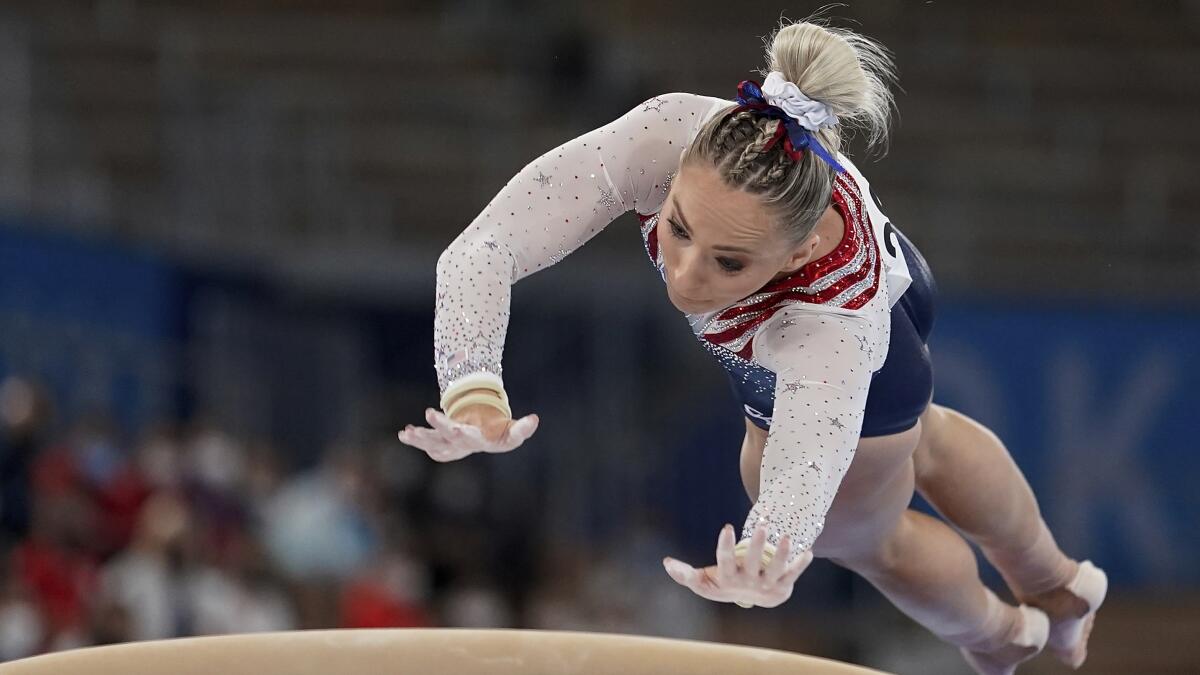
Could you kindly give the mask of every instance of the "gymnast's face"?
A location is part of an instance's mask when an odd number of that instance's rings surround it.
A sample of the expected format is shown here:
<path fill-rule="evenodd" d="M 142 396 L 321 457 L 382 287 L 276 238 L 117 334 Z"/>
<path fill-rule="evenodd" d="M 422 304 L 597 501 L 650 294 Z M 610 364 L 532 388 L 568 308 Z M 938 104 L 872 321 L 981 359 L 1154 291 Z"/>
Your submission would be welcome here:
<path fill-rule="evenodd" d="M 690 314 L 700 314 L 723 309 L 756 292 L 772 280 L 792 273 L 809 261 L 821 238 L 814 231 L 799 247 L 789 241 L 757 196 L 743 190 L 727 186 L 713 167 L 689 164 L 681 167 L 672 185 L 657 222 L 657 238 L 662 252 L 666 283 L 670 300 L 680 310 Z"/>

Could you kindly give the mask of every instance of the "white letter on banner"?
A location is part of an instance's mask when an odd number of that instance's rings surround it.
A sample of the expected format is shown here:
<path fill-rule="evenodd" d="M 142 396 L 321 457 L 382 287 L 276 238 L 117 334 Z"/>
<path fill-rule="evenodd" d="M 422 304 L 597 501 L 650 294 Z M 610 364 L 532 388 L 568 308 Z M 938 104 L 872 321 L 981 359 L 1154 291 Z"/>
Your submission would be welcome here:
<path fill-rule="evenodd" d="M 1065 348 L 1049 363 L 1048 434 L 1054 508 L 1051 528 L 1065 552 L 1073 557 L 1084 556 L 1095 549 L 1093 538 L 1098 532 L 1121 539 L 1120 548 L 1130 552 L 1128 560 L 1143 566 L 1133 571 L 1141 580 L 1169 581 L 1178 566 L 1172 555 L 1169 515 L 1159 502 L 1153 476 L 1149 473 L 1143 454 L 1151 450 L 1147 445 L 1148 429 L 1158 415 L 1176 381 L 1177 365 L 1173 357 L 1147 348 L 1137 363 L 1127 360 L 1130 378 L 1119 381 L 1098 378 L 1080 349 Z"/>

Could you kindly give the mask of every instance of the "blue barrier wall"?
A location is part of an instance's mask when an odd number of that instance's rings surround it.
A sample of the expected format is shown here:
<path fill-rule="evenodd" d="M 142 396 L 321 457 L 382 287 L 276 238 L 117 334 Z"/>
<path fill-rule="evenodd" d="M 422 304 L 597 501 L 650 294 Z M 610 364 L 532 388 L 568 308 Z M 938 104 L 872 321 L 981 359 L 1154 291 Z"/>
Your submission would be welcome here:
<path fill-rule="evenodd" d="M 34 232 L 29 226 L 19 230 L 0 226 L 0 376 L 13 372 L 36 374 L 51 387 L 60 419 L 67 422 L 91 410 L 109 411 L 124 428 L 133 429 L 160 416 L 174 414 L 179 392 L 179 347 L 183 332 L 183 289 L 178 271 L 165 261 L 104 242 L 85 242 L 69 236 Z"/>
<path fill-rule="evenodd" d="M 1200 417 L 1200 356 L 1200 317 L 1120 308 L 1076 310 L 1067 307 L 1026 310 L 999 307 L 955 306 L 942 311 L 931 342 L 936 368 L 935 400 L 967 412 L 996 431 L 1026 473 L 1059 542 L 1068 553 L 1101 561 L 1117 583 L 1164 585 L 1200 583 L 1200 459 L 1194 452 Z"/>

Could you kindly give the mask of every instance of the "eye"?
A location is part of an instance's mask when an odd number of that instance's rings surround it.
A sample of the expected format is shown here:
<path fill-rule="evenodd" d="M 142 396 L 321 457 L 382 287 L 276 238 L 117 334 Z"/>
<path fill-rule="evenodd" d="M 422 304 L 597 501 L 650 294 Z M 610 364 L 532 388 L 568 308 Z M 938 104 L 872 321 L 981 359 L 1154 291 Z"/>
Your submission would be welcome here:
<path fill-rule="evenodd" d="M 722 270 L 731 274 L 741 271 L 743 268 L 742 264 L 733 260 L 725 258 L 719 258 L 717 261 Z"/>
<path fill-rule="evenodd" d="M 673 221 L 669 220 L 669 224 L 671 233 L 677 238 L 682 239 L 687 239 L 686 234 L 680 226 Z"/>

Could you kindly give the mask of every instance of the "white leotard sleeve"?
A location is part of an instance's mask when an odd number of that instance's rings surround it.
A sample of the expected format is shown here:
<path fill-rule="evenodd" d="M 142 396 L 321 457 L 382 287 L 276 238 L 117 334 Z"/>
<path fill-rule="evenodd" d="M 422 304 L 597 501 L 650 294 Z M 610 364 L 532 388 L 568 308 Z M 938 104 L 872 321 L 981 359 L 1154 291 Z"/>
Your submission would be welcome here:
<path fill-rule="evenodd" d="M 861 310 L 832 313 L 802 306 L 784 309 L 754 338 L 757 361 L 777 374 L 774 410 L 760 469 L 759 496 L 746 518 L 741 539 L 749 539 L 757 522 L 767 524 L 768 542 L 776 546 L 783 535 L 790 535 L 792 557 L 811 548 L 823 528 L 825 515 L 857 449 L 872 372 L 879 369 L 886 355 L 890 326 L 886 314 L 889 304 L 883 287 Z"/>
<path fill-rule="evenodd" d="M 660 207 L 684 149 L 708 117 L 731 102 L 717 98 L 686 93 L 670 93 L 645 101 L 614 121 L 567 142 L 541 155 L 516 174 L 438 258 L 434 331 L 435 368 L 442 397 L 452 388 L 457 392 L 485 382 L 503 386 L 501 359 L 508 323 L 512 284 L 539 270 L 559 262 L 627 210 L 651 213 Z"/>

